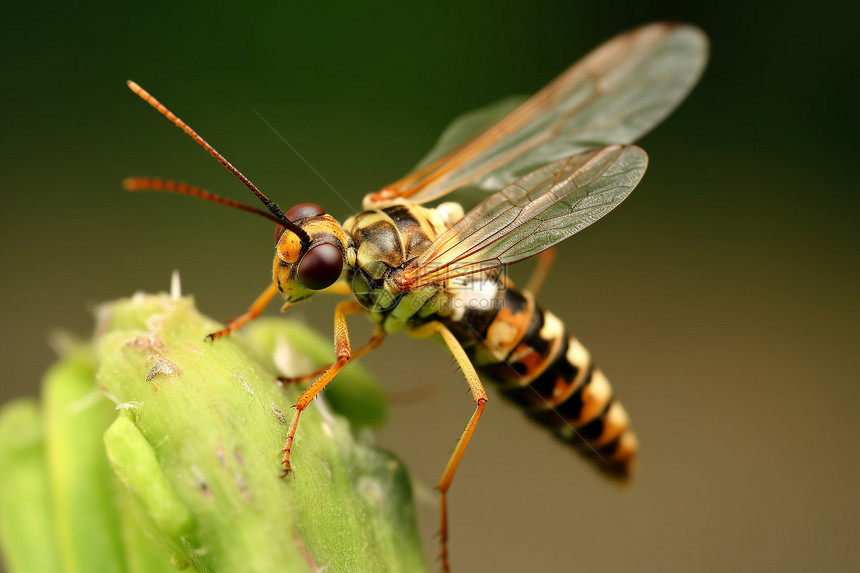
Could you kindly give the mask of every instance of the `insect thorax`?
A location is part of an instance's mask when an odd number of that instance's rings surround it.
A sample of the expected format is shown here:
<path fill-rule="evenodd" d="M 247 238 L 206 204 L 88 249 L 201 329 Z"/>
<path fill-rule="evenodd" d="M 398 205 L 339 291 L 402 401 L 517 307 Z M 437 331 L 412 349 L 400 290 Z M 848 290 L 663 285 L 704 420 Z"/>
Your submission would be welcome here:
<path fill-rule="evenodd" d="M 430 286 L 402 293 L 394 284 L 393 277 L 428 248 L 436 237 L 462 216 L 462 208 L 445 204 L 444 208 L 427 208 L 417 205 L 399 205 L 361 213 L 346 220 L 343 227 L 353 242 L 356 254 L 355 263 L 349 270 L 348 277 L 357 300 L 370 311 L 371 318 L 376 322 L 384 324 L 386 331 L 395 332 L 410 323 L 418 323 L 446 308 L 447 296 L 444 284 Z"/>

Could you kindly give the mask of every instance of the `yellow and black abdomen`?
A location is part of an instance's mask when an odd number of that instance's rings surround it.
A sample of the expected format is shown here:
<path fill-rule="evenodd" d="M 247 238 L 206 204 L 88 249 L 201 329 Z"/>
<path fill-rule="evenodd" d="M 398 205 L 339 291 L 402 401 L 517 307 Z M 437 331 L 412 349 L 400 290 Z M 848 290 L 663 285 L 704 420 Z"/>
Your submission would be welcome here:
<path fill-rule="evenodd" d="M 617 476 L 626 476 L 633 467 L 637 451 L 637 441 L 624 408 L 616 398 L 606 377 L 594 364 L 587 349 L 575 338 L 569 335 L 561 321 L 554 315 L 535 303 L 531 294 L 508 287 L 498 293 L 498 308 L 472 308 L 446 323 L 464 344 L 480 373 L 498 383 L 502 394 L 508 399 L 524 408 L 530 418 L 551 430 L 555 436 L 593 458 L 600 469 Z"/>

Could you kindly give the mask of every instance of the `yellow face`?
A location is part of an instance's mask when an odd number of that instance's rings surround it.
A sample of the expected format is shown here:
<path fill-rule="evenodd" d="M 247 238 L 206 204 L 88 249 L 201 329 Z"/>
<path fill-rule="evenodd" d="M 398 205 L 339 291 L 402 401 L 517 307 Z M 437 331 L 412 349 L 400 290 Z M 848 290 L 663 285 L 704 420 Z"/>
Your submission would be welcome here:
<path fill-rule="evenodd" d="M 298 218 L 293 221 L 311 237 L 310 244 L 303 244 L 298 235 L 279 226 L 275 257 L 273 263 L 273 280 L 288 301 L 294 303 L 309 298 L 316 292 L 330 286 L 338 280 L 345 270 L 350 248 L 349 241 L 340 224 L 333 217 L 324 214 L 302 218 Z"/>

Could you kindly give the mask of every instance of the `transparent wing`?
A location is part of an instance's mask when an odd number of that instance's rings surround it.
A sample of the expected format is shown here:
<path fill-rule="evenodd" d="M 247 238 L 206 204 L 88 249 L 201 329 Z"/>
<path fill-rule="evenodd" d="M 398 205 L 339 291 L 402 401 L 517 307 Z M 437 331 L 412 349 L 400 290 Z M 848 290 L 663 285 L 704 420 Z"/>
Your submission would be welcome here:
<path fill-rule="evenodd" d="M 630 144 L 655 126 L 683 100 L 700 76 L 707 58 L 707 39 L 699 29 L 686 25 L 655 23 L 622 34 L 597 48 L 536 94 L 511 111 L 512 100 L 468 114 L 458 120 L 445 132 L 435 148 L 413 173 L 364 199 L 364 209 L 374 209 L 397 203 L 421 203 L 436 199 L 458 188 L 466 186 L 495 191 L 543 165 L 584 150 L 615 144 Z M 501 110 L 508 114 L 498 119 Z"/>
<path fill-rule="evenodd" d="M 513 263 L 538 253 L 578 232 L 605 215 L 622 201 L 638 184 L 646 169 L 648 161 L 646 153 L 636 146 L 612 146 L 580 153 L 545 166 L 525 176 L 489 197 L 436 239 L 424 254 L 408 265 L 396 280 L 403 289 L 411 289 Z"/>

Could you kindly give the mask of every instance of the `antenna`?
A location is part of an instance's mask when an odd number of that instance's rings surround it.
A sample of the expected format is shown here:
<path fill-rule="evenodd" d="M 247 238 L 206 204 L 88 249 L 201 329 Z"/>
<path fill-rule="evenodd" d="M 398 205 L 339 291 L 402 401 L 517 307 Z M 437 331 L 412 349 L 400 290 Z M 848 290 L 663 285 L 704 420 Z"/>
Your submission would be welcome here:
<path fill-rule="evenodd" d="M 283 226 L 283 220 L 276 217 L 268 212 L 221 197 L 204 190 L 181 183 L 167 180 L 141 177 L 128 177 L 123 182 L 123 187 L 128 191 L 162 191 L 188 195 L 233 208 L 258 215 Z"/>
<path fill-rule="evenodd" d="M 311 243 L 311 237 L 302 229 L 287 218 L 277 205 L 266 196 L 246 177 L 200 136 L 194 130 L 134 81 L 128 80 L 127 84 L 130 90 L 140 97 L 187 134 L 206 150 L 220 163 L 225 167 L 250 189 L 279 222 L 291 231 L 298 235 L 304 245 Z"/>

